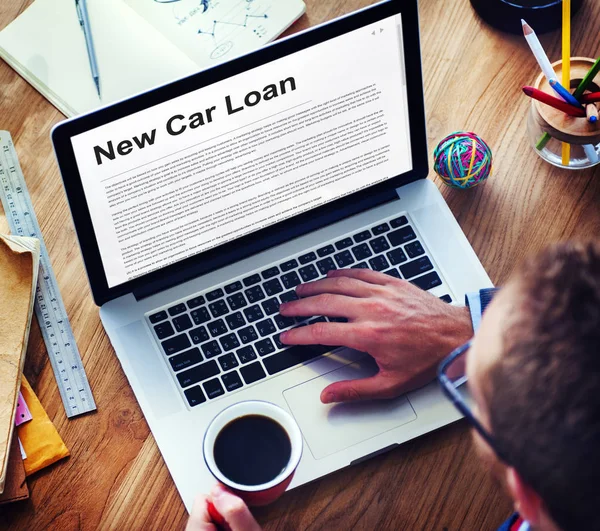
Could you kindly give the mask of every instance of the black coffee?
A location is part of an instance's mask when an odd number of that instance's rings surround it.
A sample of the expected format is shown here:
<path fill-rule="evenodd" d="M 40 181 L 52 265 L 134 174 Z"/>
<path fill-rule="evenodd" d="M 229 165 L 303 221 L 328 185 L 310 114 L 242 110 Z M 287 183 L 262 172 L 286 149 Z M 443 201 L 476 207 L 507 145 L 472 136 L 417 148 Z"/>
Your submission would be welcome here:
<path fill-rule="evenodd" d="M 217 436 L 214 446 L 214 458 L 217 466 L 224 476 L 236 483 L 251 486 L 267 483 L 277 477 L 288 465 L 291 455 L 291 442 L 287 433 L 280 424 L 268 417 L 261 415 L 247 415 L 234 420 L 227 424 Z"/>

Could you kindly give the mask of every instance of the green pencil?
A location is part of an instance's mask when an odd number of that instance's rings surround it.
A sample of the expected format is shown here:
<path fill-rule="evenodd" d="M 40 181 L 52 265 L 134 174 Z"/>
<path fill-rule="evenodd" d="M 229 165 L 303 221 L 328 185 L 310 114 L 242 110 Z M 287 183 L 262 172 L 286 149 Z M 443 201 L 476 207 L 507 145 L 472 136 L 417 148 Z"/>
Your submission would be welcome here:
<path fill-rule="evenodd" d="M 587 88 L 596 76 L 600 71 L 600 57 L 591 68 L 579 85 L 573 95 L 578 101 L 584 93 Z"/>

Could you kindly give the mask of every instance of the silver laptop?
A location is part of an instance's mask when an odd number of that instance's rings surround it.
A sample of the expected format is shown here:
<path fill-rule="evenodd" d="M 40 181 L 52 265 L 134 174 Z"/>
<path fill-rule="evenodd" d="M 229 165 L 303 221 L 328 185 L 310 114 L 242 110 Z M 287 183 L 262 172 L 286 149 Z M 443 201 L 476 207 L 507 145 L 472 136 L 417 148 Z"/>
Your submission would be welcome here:
<path fill-rule="evenodd" d="M 278 314 L 279 303 L 295 299 L 297 284 L 317 280 L 334 268 L 369 268 L 409 281 L 452 304 L 461 303 L 466 293 L 492 284 L 435 185 L 427 179 L 428 169 L 416 0 L 389 0 L 275 43 L 253 53 L 58 125 L 51 134 L 90 282 L 106 330 L 188 510 L 196 494 L 208 491 L 214 482 L 202 458 L 201 443 L 207 425 L 218 412 L 238 401 L 257 399 L 272 402 L 291 412 L 303 432 L 305 448 L 292 488 L 315 479 L 457 420 L 457 413 L 434 384 L 394 400 L 325 406 L 319 400 L 320 391 L 331 382 L 373 375 L 377 368 L 366 354 L 341 348 L 285 346 L 278 339 L 282 330 L 328 320 L 327 315 L 288 319 Z"/>

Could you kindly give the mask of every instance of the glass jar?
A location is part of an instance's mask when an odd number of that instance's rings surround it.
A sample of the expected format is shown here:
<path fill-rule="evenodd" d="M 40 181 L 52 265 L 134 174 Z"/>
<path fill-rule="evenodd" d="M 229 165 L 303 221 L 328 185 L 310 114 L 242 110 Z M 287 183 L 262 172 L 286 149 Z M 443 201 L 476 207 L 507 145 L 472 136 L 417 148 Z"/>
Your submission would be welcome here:
<path fill-rule="evenodd" d="M 587 118 L 571 117 L 556 109 L 536 100 L 532 100 L 527 123 L 528 137 L 532 146 L 541 158 L 558 167 L 572 169 L 583 169 L 593 167 L 600 163 L 600 122 L 590 123 Z M 571 65 L 571 89 L 575 89 L 594 63 L 594 60 L 586 58 L 573 58 Z M 542 73 L 535 82 L 535 87 L 549 94 L 556 95 Z M 562 158 L 564 143 L 569 144 L 569 163 L 564 166 Z M 562 61 L 553 64 L 558 80 L 562 79 Z M 600 91 L 598 76 L 589 88 L 593 92 Z"/>

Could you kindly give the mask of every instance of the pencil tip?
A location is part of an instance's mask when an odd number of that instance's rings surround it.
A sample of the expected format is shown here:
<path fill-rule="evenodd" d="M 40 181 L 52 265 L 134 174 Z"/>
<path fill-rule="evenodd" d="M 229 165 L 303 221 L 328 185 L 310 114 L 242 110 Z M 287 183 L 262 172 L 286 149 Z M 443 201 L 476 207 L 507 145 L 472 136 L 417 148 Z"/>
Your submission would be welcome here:
<path fill-rule="evenodd" d="M 533 30 L 529 24 L 523 19 L 521 19 L 523 31 L 526 36 L 532 34 L 533 32 Z"/>

